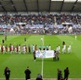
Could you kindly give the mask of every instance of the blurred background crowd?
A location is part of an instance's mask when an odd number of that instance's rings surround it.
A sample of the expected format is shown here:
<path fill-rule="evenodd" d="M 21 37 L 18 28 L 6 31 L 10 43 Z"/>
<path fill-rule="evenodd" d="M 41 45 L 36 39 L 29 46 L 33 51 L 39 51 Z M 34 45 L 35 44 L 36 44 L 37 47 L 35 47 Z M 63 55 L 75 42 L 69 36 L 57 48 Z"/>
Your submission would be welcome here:
<path fill-rule="evenodd" d="M 35 33 L 40 34 L 80 34 L 81 32 L 81 16 L 77 14 L 76 15 L 68 14 L 29 14 L 25 15 L 19 14 L 21 15 L 17 14 L 15 15 L 3 14 L 5 15 L 0 15 L 0 34 L 6 34 L 4 33 L 8 34 L 12 34 L 10 33 L 15 34 L 37 34 Z"/>

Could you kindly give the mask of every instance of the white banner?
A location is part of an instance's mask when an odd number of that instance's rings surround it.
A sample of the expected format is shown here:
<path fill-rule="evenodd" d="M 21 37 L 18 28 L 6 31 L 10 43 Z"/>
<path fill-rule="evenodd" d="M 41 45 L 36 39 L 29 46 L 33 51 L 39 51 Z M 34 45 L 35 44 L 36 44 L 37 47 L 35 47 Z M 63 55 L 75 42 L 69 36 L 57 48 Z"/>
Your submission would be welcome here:
<path fill-rule="evenodd" d="M 36 57 L 39 58 L 52 58 L 56 55 L 54 55 L 54 50 L 40 50 L 42 51 L 38 50 L 36 52 Z"/>

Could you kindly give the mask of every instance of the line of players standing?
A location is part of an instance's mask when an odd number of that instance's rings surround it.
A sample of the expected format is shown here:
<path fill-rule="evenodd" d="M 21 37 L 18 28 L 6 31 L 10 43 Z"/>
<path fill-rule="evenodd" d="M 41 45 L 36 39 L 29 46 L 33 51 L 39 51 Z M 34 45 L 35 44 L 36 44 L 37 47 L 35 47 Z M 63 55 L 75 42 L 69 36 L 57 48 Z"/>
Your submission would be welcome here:
<path fill-rule="evenodd" d="M 71 45 L 68 46 L 66 50 L 66 45 L 64 40 L 62 43 L 62 53 L 65 54 L 66 52 L 69 53 L 71 52 Z M 53 60 L 59 60 L 60 49 L 61 49 L 60 45 L 58 45 L 54 51 L 55 58 L 54 56 Z"/>
<path fill-rule="evenodd" d="M 44 47 L 46 49 L 51 49 L 51 48 L 50 44 L 49 46 L 45 46 L 46 47 L 43 46 L 39 46 L 39 48 L 38 47 L 38 46 L 33 44 L 31 47 L 31 45 L 25 46 L 27 45 L 21 45 L 19 44 L 15 46 L 12 44 L 8 45 L 10 46 L 6 45 L 6 47 L 3 43 L 3 45 L 0 45 L 0 52 L 3 53 L 20 53 L 18 54 L 23 53 L 23 54 L 28 53 L 33 53 L 35 51 L 41 48 L 42 49 Z"/>

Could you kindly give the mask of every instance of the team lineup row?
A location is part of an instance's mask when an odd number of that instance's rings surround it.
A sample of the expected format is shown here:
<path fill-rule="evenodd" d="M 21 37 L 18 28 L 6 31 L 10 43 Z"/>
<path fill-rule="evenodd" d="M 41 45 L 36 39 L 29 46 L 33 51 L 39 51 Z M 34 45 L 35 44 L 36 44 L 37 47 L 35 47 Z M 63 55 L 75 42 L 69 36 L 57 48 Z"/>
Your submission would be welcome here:
<path fill-rule="evenodd" d="M 9 52 L 14 53 L 12 52 L 19 53 L 25 53 L 23 54 L 28 53 L 33 53 L 35 51 L 40 49 L 41 50 L 51 50 L 51 46 L 50 45 L 48 46 L 43 46 L 31 45 L 33 46 L 27 45 L 29 46 L 23 45 L 21 46 L 20 44 L 15 46 L 11 44 L 8 46 L 9 45 L 4 46 L 6 45 L 0 45 L 0 52 L 2 53 Z M 70 44 L 67 48 L 65 43 L 62 48 L 62 53 L 66 53 L 66 50 L 69 54 L 71 51 L 71 46 Z M 57 49 L 53 49 L 59 52 L 60 54 L 61 48 L 59 44 L 56 48 Z"/>
<path fill-rule="evenodd" d="M 11 44 L 8 46 L 9 45 L 4 46 L 6 45 L 0 45 L 0 52 L 4 53 L 7 52 L 11 52 L 11 53 L 15 52 L 18 53 L 16 52 L 21 53 L 21 52 L 24 53 L 32 53 L 37 50 L 39 49 L 44 50 L 42 49 L 51 50 L 51 46 L 50 45 L 48 46 L 43 46 L 31 45 L 33 46 L 29 45 L 28 46 L 24 45 L 20 45 L 20 44 L 15 46 Z"/>

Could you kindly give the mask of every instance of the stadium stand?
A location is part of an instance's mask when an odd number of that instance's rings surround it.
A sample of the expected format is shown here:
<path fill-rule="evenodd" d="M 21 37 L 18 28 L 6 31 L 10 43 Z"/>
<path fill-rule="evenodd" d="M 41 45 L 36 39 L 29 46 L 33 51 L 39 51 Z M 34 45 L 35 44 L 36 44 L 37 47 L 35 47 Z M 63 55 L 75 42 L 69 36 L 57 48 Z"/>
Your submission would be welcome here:
<path fill-rule="evenodd" d="M 38 15 L 33 14 L 31 15 L 11 15 L 13 16 L 8 15 L 4 15 L 0 16 L 1 17 L 0 20 L 0 31 L 1 35 L 4 31 L 4 33 L 7 32 L 5 33 L 9 32 L 8 33 L 10 32 L 11 35 L 11 33 L 22 34 L 28 34 L 26 33 L 33 34 L 31 33 L 37 34 L 35 33 L 44 34 L 62 34 L 67 33 L 65 34 L 70 33 L 74 34 L 79 33 L 77 34 L 81 33 L 81 16 L 76 14 L 77 15 L 73 15 L 59 14 L 61 15 L 54 14 L 56 15 L 50 14 L 45 14 L 47 15 L 40 14 L 42 15 L 38 14 Z"/>

